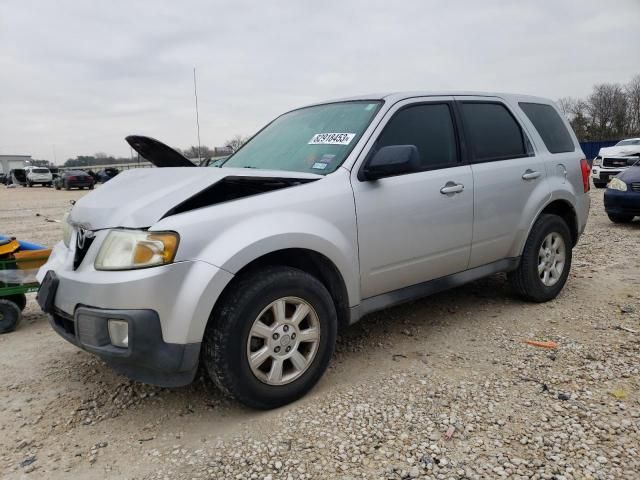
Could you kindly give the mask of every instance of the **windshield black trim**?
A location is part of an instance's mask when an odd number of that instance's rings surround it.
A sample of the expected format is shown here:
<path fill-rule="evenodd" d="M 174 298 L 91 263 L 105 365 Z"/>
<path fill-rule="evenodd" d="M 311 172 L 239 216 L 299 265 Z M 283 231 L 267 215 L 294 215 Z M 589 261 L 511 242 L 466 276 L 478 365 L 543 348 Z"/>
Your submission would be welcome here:
<path fill-rule="evenodd" d="M 372 123 L 379 113 L 386 101 L 382 99 L 358 99 L 356 100 L 332 101 L 299 107 L 283 113 L 273 119 L 252 136 L 237 150 L 230 155 L 218 168 L 223 168 L 226 163 L 232 158 L 264 130 L 281 117 L 297 111 L 328 105 L 355 103 L 374 103 L 378 104 L 368 123 L 364 127 L 360 136 L 356 142 L 354 142 L 346 152 L 344 159 L 336 167 L 332 172 L 324 173 L 318 172 L 317 174 L 325 176 L 338 170 L 338 169 L 346 160 L 350 155 L 355 147 L 364 137 L 364 133 L 368 130 Z M 309 173 L 292 170 L 281 170 L 298 173 Z M 247 168 L 245 167 L 232 167 L 235 168 Z"/>

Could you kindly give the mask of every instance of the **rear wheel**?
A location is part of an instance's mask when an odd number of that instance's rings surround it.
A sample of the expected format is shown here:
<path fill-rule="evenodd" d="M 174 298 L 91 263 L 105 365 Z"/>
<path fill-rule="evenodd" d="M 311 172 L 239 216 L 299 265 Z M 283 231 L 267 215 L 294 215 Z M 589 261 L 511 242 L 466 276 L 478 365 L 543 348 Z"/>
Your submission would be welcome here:
<path fill-rule="evenodd" d="M 64 189 L 68 191 L 72 188 L 65 182 L 64 185 Z"/>
<path fill-rule="evenodd" d="M 227 394 L 248 406 L 263 409 L 274 408 L 299 399 L 315 385 L 326 369 L 333 353 L 337 331 L 337 316 L 331 296 L 322 283 L 312 276 L 300 270 L 287 267 L 268 267 L 239 277 L 233 286 L 222 296 L 212 314 L 203 340 L 203 363 L 214 382 Z"/>
<path fill-rule="evenodd" d="M 21 312 L 19 306 L 13 302 L 3 297 L 0 301 L 0 334 L 11 332 L 15 330 L 21 318 Z"/>
<path fill-rule="evenodd" d="M 634 216 L 630 215 L 625 215 L 607 214 L 610 220 L 615 223 L 629 223 L 633 220 Z"/>
<path fill-rule="evenodd" d="M 544 302 L 554 299 L 562 289 L 567 279 L 570 269 L 572 257 L 572 241 L 569 229 L 565 221 L 560 216 L 549 214 L 543 214 L 536 221 L 528 237 L 521 259 L 519 267 L 508 275 L 511 284 L 516 292 L 525 299 L 536 302 Z"/>

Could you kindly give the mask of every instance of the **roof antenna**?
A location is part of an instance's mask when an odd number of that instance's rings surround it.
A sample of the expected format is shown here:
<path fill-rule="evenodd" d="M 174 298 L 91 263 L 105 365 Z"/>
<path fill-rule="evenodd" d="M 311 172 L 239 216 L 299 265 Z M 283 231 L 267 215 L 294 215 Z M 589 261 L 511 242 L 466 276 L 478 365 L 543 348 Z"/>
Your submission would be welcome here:
<path fill-rule="evenodd" d="M 201 155 L 200 132 L 199 118 L 198 107 L 197 87 L 196 80 L 196 69 L 194 66 L 193 70 L 194 92 L 195 99 L 196 119 L 197 128 L 198 148 L 198 165 L 201 161 Z"/>

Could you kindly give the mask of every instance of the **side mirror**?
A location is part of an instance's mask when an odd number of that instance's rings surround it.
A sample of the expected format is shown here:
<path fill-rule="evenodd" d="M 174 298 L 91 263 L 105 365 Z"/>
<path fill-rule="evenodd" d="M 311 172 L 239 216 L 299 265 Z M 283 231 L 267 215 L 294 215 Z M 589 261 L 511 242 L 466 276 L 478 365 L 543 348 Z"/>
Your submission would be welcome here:
<path fill-rule="evenodd" d="M 414 172 L 420 170 L 419 153 L 417 147 L 413 145 L 393 145 L 380 148 L 367 163 L 362 171 L 361 180 L 376 180 L 381 178 Z"/>

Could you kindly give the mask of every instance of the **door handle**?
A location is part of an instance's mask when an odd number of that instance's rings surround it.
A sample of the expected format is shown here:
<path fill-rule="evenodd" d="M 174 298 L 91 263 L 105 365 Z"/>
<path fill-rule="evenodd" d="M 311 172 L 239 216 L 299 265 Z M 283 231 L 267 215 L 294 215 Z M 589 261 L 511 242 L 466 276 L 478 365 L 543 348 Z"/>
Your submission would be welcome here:
<path fill-rule="evenodd" d="M 533 180 L 539 177 L 540 177 L 541 173 L 537 171 L 534 171 L 530 169 L 528 169 L 522 174 L 522 179 L 527 180 Z"/>
<path fill-rule="evenodd" d="M 456 182 L 449 181 L 440 189 L 440 193 L 446 195 L 450 194 L 454 194 L 462 192 L 464 189 L 464 185 L 455 183 Z"/>

